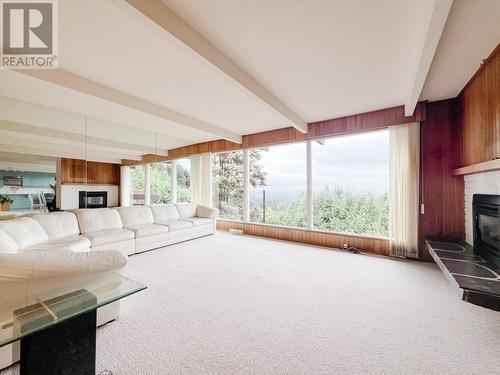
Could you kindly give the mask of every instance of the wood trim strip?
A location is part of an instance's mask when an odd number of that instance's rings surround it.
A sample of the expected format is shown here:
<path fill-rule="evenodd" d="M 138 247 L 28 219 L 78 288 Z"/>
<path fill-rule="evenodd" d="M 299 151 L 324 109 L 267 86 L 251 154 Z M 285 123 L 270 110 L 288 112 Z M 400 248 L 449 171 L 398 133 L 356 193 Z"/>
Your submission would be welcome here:
<path fill-rule="evenodd" d="M 495 159 L 489 161 L 478 163 L 464 167 L 458 168 L 453 170 L 452 173 L 455 176 L 465 175 L 484 172 L 492 171 L 496 170 L 500 170 L 500 159 Z"/>
<path fill-rule="evenodd" d="M 310 123 L 308 125 L 309 133 L 303 134 L 291 127 L 251 134 L 242 136 L 242 145 L 225 140 L 218 140 L 191 145 L 174 149 L 168 150 L 168 156 L 148 154 L 143 156 L 141 161 L 129 160 L 123 160 L 121 164 L 127 166 L 165 161 L 188 157 L 194 154 L 209 152 L 213 153 L 240 150 L 248 148 L 263 147 L 326 137 L 380 129 L 395 125 L 414 122 L 423 122 L 426 118 L 426 102 L 419 102 L 413 116 L 405 117 L 404 112 L 404 106 L 400 106 L 322 121 Z"/>
<path fill-rule="evenodd" d="M 229 231 L 231 229 L 242 230 L 244 234 L 270 238 L 313 245 L 340 249 L 345 242 L 363 251 L 385 256 L 389 256 L 389 240 L 381 238 L 357 236 L 351 235 L 310 230 L 298 228 L 290 228 L 264 224 L 247 223 L 234 221 L 229 221 L 217 219 L 217 230 Z"/>

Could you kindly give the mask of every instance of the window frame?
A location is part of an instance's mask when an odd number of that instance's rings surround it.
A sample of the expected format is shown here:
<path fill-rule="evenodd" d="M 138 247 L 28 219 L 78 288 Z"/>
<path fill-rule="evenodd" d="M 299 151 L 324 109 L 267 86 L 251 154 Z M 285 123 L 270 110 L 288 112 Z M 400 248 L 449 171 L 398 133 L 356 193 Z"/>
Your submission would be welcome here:
<path fill-rule="evenodd" d="M 272 144 L 265 147 L 270 147 L 284 145 L 305 143 L 306 147 L 306 227 L 298 227 L 275 224 L 250 222 L 250 198 L 249 194 L 250 186 L 249 182 L 250 172 L 250 151 L 259 147 L 238 148 L 233 150 L 214 152 L 212 156 L 216 154 L 223 154 L 233 152 L 243 152 L 243 220 L 220 218 L 216 219 L 220 221 L 249 224 L 250 225 L 283 228 L 325 234 L 362 238 L 387 240 L 391 236 L 379 236 L 367 234 L 348 233 L 348 232 L 324 230 L 325 229 L 314 228 L 314 221 L 313 214 L 314 210 L 313 193 L 313 171 L 314 167 L 312 161 L 312 146 L 314 142 L 340 137 L 379 131 L 387 128 L 382 128 L 359 132 L 355 132 L 295 141 Z M 166 161 L 171 163 L 172 177 L 172 188 L 171 193 L 172 199 L 172 203 L 179 203 L 177 200 L 177 161 L 181 159 L 190 159 L 190 156 Z M 152 163 L 142 164 L 148 171 Z M 150 191 L 150 183 L 145 185 L 146 190 Z M 213 181 L 211 183 L 213 188 Z"/>

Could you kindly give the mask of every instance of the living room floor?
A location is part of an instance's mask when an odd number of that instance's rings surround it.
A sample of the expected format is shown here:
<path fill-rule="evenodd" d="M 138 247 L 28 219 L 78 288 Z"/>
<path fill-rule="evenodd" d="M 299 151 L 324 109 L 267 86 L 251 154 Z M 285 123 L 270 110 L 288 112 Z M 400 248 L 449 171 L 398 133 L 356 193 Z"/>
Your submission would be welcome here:
<path fill-rule="evenodd" d="M 435 264 L 407 261 L 394 261 L 381 257 L 348 253 L 292 243 L 223 233 L 216 235 L 182 243 L 130 257 L 124 274 L 147 285 L 149 289 L 123 300 L 121 318 L 98 329 L 97 356 L 97 373 L 108 369 L 116 375 L 163 374 L 440 374 L 500 374 L 500 313 L 462 302 Z M 18 374 L 18 365 L 0 373 L 0 375 Z"/>

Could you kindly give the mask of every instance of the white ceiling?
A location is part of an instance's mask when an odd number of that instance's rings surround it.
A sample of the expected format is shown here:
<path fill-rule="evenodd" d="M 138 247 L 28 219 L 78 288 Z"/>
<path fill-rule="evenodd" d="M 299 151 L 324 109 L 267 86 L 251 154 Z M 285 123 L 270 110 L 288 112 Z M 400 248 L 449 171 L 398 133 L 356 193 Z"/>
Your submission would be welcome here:
<path fill-rule="evenodd" d="M 205 38 L 197 49 L 168 32 L 168 27 L 138 11 L 142 2 L 131 0 L 65 0 L 59 2 L 59 67 L 62 79 L 0 69 L 0 151 L 11 150 L 24 144 L 43 155 L 51 156 L 49 152 L 71 155 L 72 134 L 82 134 L 84 120 L 87 115 L 88 131 L 94 138 L 85 152 L 95 160 L 119 162 L 120 158 L 138 158 L 152 149 L 162 151 L 186 145 L 221 138 L 236 139 L 242 135 L 290 126 L 288 111 L 309 122 L 405 104 L 410 89 L 415 86 L 415 65 L 420 59 L 418 47 L 427 34 L 429 8 L 441 0 L 311 0 L 162 0 L 165 5 Z M 500 0 L 455 0 L 447 21 L 420 98 L 434 100 L 456 96 L 500 39 Z M 241 76 L 247 75 L 284 105 L 275 107 L 269 96 L 256 94 L 220 64 L 214 64 L 207 54 L 213 53 L 214 46 L 218 55 L 232 60 Z M 30 126 L 49 130 L 46 135 L 39 134 L 28 137 Z M 71 85 L 63 83 L 67 73 L 74 75 L 79 83 Z M 24 124 L 24 130 L 13 132 L 8 125 L 13 123 Z M 84 90 L 90 85 L 99 85 L 97 91 Z M 109 142 L 108 153 L 102 141 Z"/>
<path fill-rule="evenodd" d="M 226 55 L 285 102 L 308 122 L 321 120 L 403 104 L 408 90 L 412 62 L 415 58 L 417 44 L 424 13 L 426 1 L 402 0 L 349 1 L 339 0 L 317 0 L 313 1 L 295 0 L 213 0 L 207 1 L 163 0 L 170 8 L 208 39 Z"/>
<path fill-rule="evenodd" d="M 449 16 L 424 87 L 420 98 L 431 101 L 456 97 L 465 85 L 478 69 L 483 59 L 487 58 L 500 41 L 500 0 L 454 0 Z"/>

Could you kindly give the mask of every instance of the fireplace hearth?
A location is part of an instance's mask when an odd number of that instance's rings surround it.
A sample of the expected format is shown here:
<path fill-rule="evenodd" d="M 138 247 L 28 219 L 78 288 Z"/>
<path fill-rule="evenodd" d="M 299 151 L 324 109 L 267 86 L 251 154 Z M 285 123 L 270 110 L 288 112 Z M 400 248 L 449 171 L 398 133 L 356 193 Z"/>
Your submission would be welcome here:
<path fill-rule="evenodd" d="M 462 291 L 462 299 L 467 302 L 491 309 L 500 311 L 500 195 L 494 195 L 474 194 L 472 216 L 474 246 L 461 240 L 437 238 L 429 238 L 425 241 L 428 250 L 449 281 Z"/>
<path fill-rule="evenodd" d="M 500 195 L 489 195 L 475 194 L 473 197 L 473 227 L 474 249 L 476 253 L 487 259 L 500 268 Z"/>

